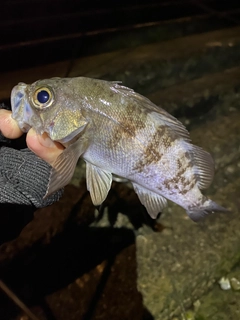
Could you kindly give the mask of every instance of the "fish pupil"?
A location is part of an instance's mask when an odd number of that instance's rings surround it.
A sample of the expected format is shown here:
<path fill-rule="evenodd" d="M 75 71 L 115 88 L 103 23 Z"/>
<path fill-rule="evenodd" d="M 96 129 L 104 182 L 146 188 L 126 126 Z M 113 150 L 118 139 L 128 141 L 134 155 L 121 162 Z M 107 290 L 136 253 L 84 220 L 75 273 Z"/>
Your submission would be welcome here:
<path fill-rule="evenodd" d="M 49 93 L 45 90 L 40 90 L 42 91 L 38 92 L 37 96 L 37 100 L 41 103 L 43 104 L 47 102 L 48 101 L 50 97 Z"/>

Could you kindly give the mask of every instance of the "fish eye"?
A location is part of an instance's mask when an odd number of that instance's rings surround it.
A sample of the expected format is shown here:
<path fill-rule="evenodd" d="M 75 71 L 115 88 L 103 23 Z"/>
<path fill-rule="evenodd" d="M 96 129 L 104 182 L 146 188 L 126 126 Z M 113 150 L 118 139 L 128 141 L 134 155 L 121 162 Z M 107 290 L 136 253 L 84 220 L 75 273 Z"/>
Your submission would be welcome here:
<path fill-rule="evenodd" d="M 48 102 L 48 101 L 50 97 L 50 96 L 48 92 L 49 91 L 43 90 L 39 91 L 37 94 L 37 98 L 38 102 L 39 102 L 43 104 L 47 102 Z"/>
<path fill-rule="evenodd" d="M 38 88 L 34 93 L 32 98 L 32 102 L 35 107 L 39 109 L 43 109 L 48 107 L 52 104 L 53 100 L 53 93 L 51 89 L 46 87 L 40 87 L 42 88 Z"/>

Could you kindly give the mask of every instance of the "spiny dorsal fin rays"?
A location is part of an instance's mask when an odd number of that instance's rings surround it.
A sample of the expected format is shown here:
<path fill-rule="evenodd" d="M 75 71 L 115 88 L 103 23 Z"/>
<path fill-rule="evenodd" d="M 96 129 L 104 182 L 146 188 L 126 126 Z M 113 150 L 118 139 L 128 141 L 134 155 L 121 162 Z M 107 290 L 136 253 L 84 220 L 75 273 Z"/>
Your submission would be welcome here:
<path fill-rule="evenodd" d="M 184 141 L 188 142 L 192 141 L 190 139 L 189 133 L 187 130 L 177 119 L 173 118 L 173 121 L 172 119 L 168 119 L 163 113 L 163 115 L 158 112 L 152 112 L 151 115 L 153 118 L 153 120 L 157 118 L 159 123 L 160 121 L 164 123 L 164 125 L 169 127 L 171 131 L 175 132 L 179 137 L 180 139 L 181 137 Z"/>
<path fill-rule="evenodd" d="M 75 142 L 64 150 L 58 157 L 53 165 L 53 169 L 52 169 L 47 190 L 47 191 L 44 197 L 45 198 L 56 191 L 67 185 L 70 181 L 74 173 L 77 162 L 80 156 L 85 152 L 87 148 L 89 143 L 88 139 L 84 138 L 80 138 Z"/>
<path fill-rule="evenodd" d="M 145 207 L 150 216 L 154 219 L 156 219 L 158 215 L 167 205 L 167 201 L 165 198 L 150 191 L 137 184 L 133 183 L 133 187 L 138 196 L 140 201 Z"/>
<path fill-rule="evenodd" d="M 95 206 L 99 206 L 106 198 L 111 187 L 112 179 L 112 175 L 111 173 L 91 164 L 88 162 L 86 162 L 86 175 L 87 189 L 90 193 L 91 198 L 93 203 Z"/>

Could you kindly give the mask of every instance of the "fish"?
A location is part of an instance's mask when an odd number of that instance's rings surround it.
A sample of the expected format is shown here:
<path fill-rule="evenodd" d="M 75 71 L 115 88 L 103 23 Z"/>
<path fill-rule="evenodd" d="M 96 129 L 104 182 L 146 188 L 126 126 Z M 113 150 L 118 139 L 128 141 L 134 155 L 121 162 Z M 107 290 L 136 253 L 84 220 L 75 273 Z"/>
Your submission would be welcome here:
<path fill-rule="evenodd" d="M 229 211 L 202 194 L 201 190 L 208 188 L 214 177 L 214 162 L 212 156 L 200 147 L 192 144 L 189 133 L 183 124 L 177 119 L 142 95 L 116 81 L 108 81 L 84 77 L 74 78 L 54 78 L 39 80 L 31 84 L 20 83 L 12 89 L 11 96 L 12 118 L 16 120 L 21 130 L 26 133 L 31 127 L 39 134 L 46 133 L 54 141 L 61 143 L 65 148 L 53 165 L 45 198 L 68 184 L 72 177 L 79 158 L 83 158 L 86 163 L 86 183 L 94 206 L 100 206 L 106 198 L 111 187 L 112 181 L 114 175 L 130 181 L 140 201 L 153 219 L 158 217 L 159 213 L 167 206 L 167 199 L 183 207 L 191 219 L 197 221 L 209 213 L 217 211 L 224 212 Z"/>

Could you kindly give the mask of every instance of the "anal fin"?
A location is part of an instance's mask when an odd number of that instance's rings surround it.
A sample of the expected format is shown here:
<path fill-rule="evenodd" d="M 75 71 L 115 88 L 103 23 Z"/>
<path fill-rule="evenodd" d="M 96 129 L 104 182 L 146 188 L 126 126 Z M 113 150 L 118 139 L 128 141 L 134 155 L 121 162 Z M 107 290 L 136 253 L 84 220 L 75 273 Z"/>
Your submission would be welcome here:
<path fill-rule="evenodd" d="M 145 207 L 150 216 L 154 219 L 156 219 L 158 215 L 167 205 L 167 200 L 162 196 L 152 192 L 137 184 L 133 183 L 133 187 L 138 196 L 140 201 Z"/>

